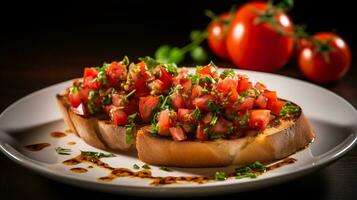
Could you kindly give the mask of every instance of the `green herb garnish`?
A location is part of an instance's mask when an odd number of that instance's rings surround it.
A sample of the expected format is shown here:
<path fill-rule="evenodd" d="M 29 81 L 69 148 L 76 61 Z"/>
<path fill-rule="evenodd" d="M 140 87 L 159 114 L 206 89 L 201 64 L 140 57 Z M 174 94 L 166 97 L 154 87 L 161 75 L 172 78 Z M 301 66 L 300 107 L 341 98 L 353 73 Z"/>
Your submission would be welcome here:
<path fill-rule="evenodd" d="M 226 173 L 222 171 L 216 171 L 214 177 L 215 175 L 215 180 L 219 181 L 223 181 L 227 179 Z"/>
<path fill-rule="evenodd" d="M 221 73 L 220 78 L 224 78 L 229 77 L 234 78 L 236 75 L 234 69 L 226 69 Z"/>
<path fill-rule="evenodd" d="M 159 169 L 164 171 L 171 172 L 172 172 L 172 170 L 164 166 L 160 166 L 162 167 L 159 167 Z"/>
<path fill-rule="evenodd" d="M 94 157 L 98 159 L 102 158 L 115 157 L 116 157 L 116 155 L 112 153 L 105 153 L 90 151 L 81 151 L 81 155 L 85 156 L 89 156 Z"/>
<path fill-rule="evenodd" d="M 216 114 L 214 114 L 210 122 L 210 125 L 213 126 L 217 123 L 218 118 Z"/>
<path fill-rule="evenodd" d="M 196 120 L 200 118 L 201 114 L 201 113 L 198 107 L 196 107 L 194 111 L 193 110 L 192 115 Z"/>
<path fill-rule="evenodd" d="M 292 104 L 294 103 L 288 102 L 287 101 L 283 107 L 280 112 L 280 115 L 288 115 L 297 114 L 301 112 L 300 108 L 296 105 Z"/>
<path fill-rule="evenodd" d="M 130 63 L 128 56 L 125 55 L 122 60 L 122 62 L 121 60 L 122 64 L 125 64 L 123 65 L 128 66 Z"/>
<path fill-rule="evenodd" d="M 135 124 L 134 122 L 137 115 L 137 113 L 135 113 L 128 116 L 128 124 L 124 126 L 126 129 L 126 144 L 130 144 L 134 143 L 135 138 L 133 132 L 134 126 L 135 128 Z"/>
<path fill-rule="evenodd" d="M 59 147 L 56 147 L 55 149 L 58 154 L 63 155 L 70 155 L 71 149 L 67 149 Z"/>
<path fill-rule="evenodd" d="M 141 168 L 146 169 L 151 169 L 151 167 L 147 164 L 145 164 L 141 166 L 143 167 Z"/>
<path fill-rule="evenodd" d="M 136 164 L 135 165 L 134 163 L 133 168 L 137 170 L 141 168 Z"/>
<path fill-rule="evenodd" d="M 219 112 L 219 108 L 220 109 L 218 105 L 213 102 L 215 101 L 210 100 L 206 102 L 206 106 L 207 106 L 209 111 L 215 113 Z"/>
<path fill-rule="evenodd" d="M 143 57 L 145 58 L 139 58 L 140 61 L 143 61 L 148 68 L 149 71 L 153 70 L 157 65 L 161 65 L 159 64 L 161 63 L 156 60 L 148 56 Z"/>
<path fill-rule="evenodd" d="M 238 168 L 235 169 L 237 177 L 236 175 L 237 180 L 238 179 L 245 178 L 255 178 L 257 177 L 256 173 L 261 173 L 266 171 L 266 169 L 265 165 L 264 165 L 258 161 L 255 162 L 250 164 L 242 167 Z"/>

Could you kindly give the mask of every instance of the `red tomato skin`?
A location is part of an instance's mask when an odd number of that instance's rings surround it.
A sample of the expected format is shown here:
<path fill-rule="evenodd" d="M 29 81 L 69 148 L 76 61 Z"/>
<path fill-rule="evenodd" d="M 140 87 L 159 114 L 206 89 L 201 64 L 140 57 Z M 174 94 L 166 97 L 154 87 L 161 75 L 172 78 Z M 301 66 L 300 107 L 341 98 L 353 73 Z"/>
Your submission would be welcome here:
<path fill-rule="evenodd" d="M 194 85 L 192 89 L 191 98 L 192 99 L 193 99 L 202 95 L 202 87 L 199 85 Z"/>
<path fill-rule="evenodd" d="M 119 80 L 121 80 L 125 79 L 126 75 L 126 66 L 125 66 L 120 63 L 116 62 L 112 62 L 111 65 L 110 63 L 106 72 L 106 76 L 109 83 L 110 84 L 114 86 L 118 84 Z"/>
<path fill-rule="evenodd" d="M 277 100 L 277 95 L 275 91 L 266 91 L 262 94 L 267 98 L 268 102 L 267 100 L 267 104 L 266 108 L 271 109 L 273 105 Z"/>
<path fill-rule="evenodd" d="M 156 108 L 157 108 L 159 101 L 159 97 L 157 96 L 149 96 L 145 97 L 141 97 L 139 101 L 139 110 L 141 117 L 144 122 L 149 122 L 150 120 L 151 114 L 152 116 L 152 111 Z"/>
<path fill-rule="evenodd" d="M 238 93 L 240 94 L 245 91 L 252 88 L 253 87 L 251 82 L 247 79 L 249 78 L 244 77 L 240 77 L 238 81 L 237 90 Z"/>
<path fill-rule="evenodd" d="M 136 112 L 137 112 L 138 107 L 138 103 L 136 99 L 133 99 L 129 101 L 125 106 L 123 110 L 129 115 L 134 114 Z"/>
<path fill-rule="evenodd" d="M 263 95 L 259 95 L 256 100 L 255 99 L 254 106 L 255 106 L 259 108 L 263 109 L 267 107 L 268 100 L 267 97 L 266 97 Z"/>
<path fill-rule="evenodd" d="M 249 128 L 254 129 L 260 130 L 260 131 L 264 130 L 267 126 L 270 120 L 270 110 L 251 110 L 250 113 L 249 124 Z"/>
<path fill-rule="evenodd" d="M 128 123 L 128 119 L 127 115 L 124 111 L 120 110 L 115 110 L 117 111 L 114 111 L 112 115 L 113 115 L 113 119 L 112 120 L 115 125 L 120 126 L 124 125 Z"/>
<path fill-rule="evenodd" d="M 160 67 L 161 73 L 161 75 L 159 79 L 163 82 L 163 90 L 165 90 L 171 86 L 173 82 L 173 78 L 171 74 L 165 69 L 162 67 Z"/>
<path fill-rule="evenodd" d="M 196 134 L 196 138 L 201 141 L 203 141 L 207 140 L 207 137 L 205 133 L 204 134 L 204 129 L 202 124 L 199 124 L 197 127 Z"/>
<path fill-rule="evenodd" d="M 215 55 L 216 55 L 221 58 L 229 60 L 228 59 L 230 58 L 227 50 L 226 39 L 226 34 L 225 30 L 226 28 L 224 24 L 223 20 L 228 20 L 229 16 L 229 13 L 224 13 L 219 16 L 219 19 L 213 20 L 212 20 L 208 26 L 208 34 L 207 39 L 208 45 Z"/>
<path fill-rule="evenodd" d="M 186 139 L 187 138 L 184 132 L 181 128 L 182 127 L 171 127 L 169 128 L 170 134 L 172 137 L 174 141 L 181 141 Z"/>
<path fill-rule="evenodd" d="M 345 41 L 340 37 L 332 33 L 324 32 L 314 34 L 313 38 L 320 41 L 326 42 L 330 40 L 331 41 L 331 45 L 334 50 L 330 51 L 328 55 L 329 57 L 329 62 L 326 62 L 325 59 L 321 53 L 314 53 L 315 46 L 309 46 L 302 49 L 299 55 L 298 60 L 300 71 L 310 80 L 319 83 L 327 83 L 336 81 L 341 78 L 346 74 L 350 67 L 351 59 L 351 53 L 349 47 Z"/>
<path fill-rule="evenodd" d="M 205 66 L 198 71 L 199 74 L 202 75 L 208 75 L 212 77 L 212 78 L 216 78 L 218 76 L 217 71 L 214 67 L 208 65 L 206 66 Z"/>
<path fill-rule="evenodd" d="M 273 104 L 271 108 L 271 112 L 276 115 L 279 116 L 280 114 L 281 109 L 284 107 L 285 103 L 284 101 L 278 100 L 274 103 Z"/>
<path fill-rule="evenodd" d="M 214 97 L 211 95 L 204 95 L 204 96 L 197 98 L 195 98 L 192 102 L 193 105 L 197 107 L 201 110 L 207 111 L 208 110 L 207 103 L 210 100 L 214 100 Z"/>
<path fill-rule="evenodd" d="M 173 94 L 170 96 L 171 102 L 173 106 L 176 111 L 181 108 L 184 108 L 185 104 L 184 98 L 179 94 Z"/>
<path fill-rule="evenodd" d="M 170 134 L 169 127 L 170 129 L 170 123 L 169 110 L 165 110 L 161 111 L 158 117 L 158 124 L 157 122 L 158 128 L 158 134 L 162 136 L 169 136 Z"/>
<path fill-rule="evenodd" d="M 289 34 L 282 35 L 276 32 L 270 24 L 266 23 L 255 24 L 254 22 L 258 13 L 266 11 L 268 3 L 264 2 L 251 2 L 244 5 L 238 9 L 228 32 L 226 41 L 227 45 L 227 49 L 231 59 L 239 68 L 260 71 L 265 71 L 270 72 L 275 71 L 283 67 L 287 63 L 293 52 L 294 46 L 294 39 L 293 34 L 294 30 L 294 26 L 289 17 L 284 13 L 278 14 L 275 18 L 282 30 Z"/>
<path fill-rule="evenodd" d="M 97 89 L 101 87 L 102 84 L 103 83 L 94 81 L 98 74 L 98 72 L 95 68 L 91 67 L 92 68 L 85 68 L 84 72 L 83 81 L 83 86 L 90 89 Z"/>
<path fill-rule="evenodd" d="M 183 121 L 187 121 L 188 117 L 189 119 L 189 114 L 190 114 L 194 111 L 191 109 L 180 108 L 179 110 L 178 108 L 178 121 L 183 122 Z"/>
<path fill-rule="evenodd" d="M 237 105 L 232 107 L 235 110 L 248 110 L 253 108 L 255 99 L 252 97 L 246 97 L 244 100 Z"/>
<path fill-rule="evenodd" d="M 68 96 L 71 106 L 76 108 L 77 107 L 81 104 L 82 100 L 81 99 L 80 93 L 78 91 L 75 93 L 70 92 Z"/>

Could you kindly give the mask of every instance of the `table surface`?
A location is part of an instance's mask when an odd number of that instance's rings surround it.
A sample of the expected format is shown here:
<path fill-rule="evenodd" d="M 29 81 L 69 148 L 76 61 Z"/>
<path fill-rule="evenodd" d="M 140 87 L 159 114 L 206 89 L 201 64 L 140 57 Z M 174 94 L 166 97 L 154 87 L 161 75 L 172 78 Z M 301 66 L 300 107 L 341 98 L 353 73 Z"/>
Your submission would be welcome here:
<path fill-rule="evenodd" d="M 99 64 L 103 61 L 118 60 L 122 57 L 121 51 L 137 52 L 130 56 L 135 57 L 152 53 L 154 48 L 149 44 L 138 52 L 133 50 L 130 46 L 121 47 L 119 52 L 115 45 L 107 45 L 105 37 L 95 43 L 91 41 L 91 45 L 97 46 L 95 51 L 85 44 L 92 39 L 89 35 L 72 44 L 73 38 L 64 34 L 50 33 L 44 37 L 40 35 L 22 36 L 14 40 L 14 35 L 6 35 L 2 42 L 3 47 L 0 51 L 1 68 L 0 79 L 0 91 L 1 95 L 0 102 L 0 112 L 16 100 L 41 88 L 60 82 L 80 76 L 84 66 L 90 66 Z M 342 158 L 329 166 L 319 171 L 283 184 L 255 191 L 226 195 L 226 199 L 261 198 L 287 199 L 285 195 L 279 195 L 282 191 L 286 194 L 301 195 L 319 199 L 351 199 L 355 193 L 357 182 L 357 148 L 355 147 Z M 50 180 L 14 163 L 4 155 L 0 153 L 0 193 L 7 196 L 7 199 L 16 199 L 34 197 L 39 197 L 55 199 L 63 199 L 74 196 L 101 198 L 101 199 L 132 198 L 136 197 L 123 197 L 74 187 Z M 343 97 L 357 108 L 357 89 L 356 85 L 357 69 L 352 63 L 351 69 L 345 78 L 336 83 L 322 86 Z M 277 73 L 304 80 L 295 63 L 291 62 Z M 231 64 L 218 60 L 217 62 L 227 66 Z"/>

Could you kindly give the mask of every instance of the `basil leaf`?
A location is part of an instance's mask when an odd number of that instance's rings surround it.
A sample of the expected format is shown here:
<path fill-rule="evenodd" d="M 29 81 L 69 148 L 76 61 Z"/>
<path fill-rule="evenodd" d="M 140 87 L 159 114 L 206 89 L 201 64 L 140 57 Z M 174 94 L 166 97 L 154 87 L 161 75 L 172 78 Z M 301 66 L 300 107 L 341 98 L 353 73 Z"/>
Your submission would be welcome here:
<path fill-rule="evenodd" d="M 223 181 L 227 179 L 226 174 L 225 172 L 221 171 L 216 171 L 214 177 L 215 175 L 215 180 L 219 181 Z"/>

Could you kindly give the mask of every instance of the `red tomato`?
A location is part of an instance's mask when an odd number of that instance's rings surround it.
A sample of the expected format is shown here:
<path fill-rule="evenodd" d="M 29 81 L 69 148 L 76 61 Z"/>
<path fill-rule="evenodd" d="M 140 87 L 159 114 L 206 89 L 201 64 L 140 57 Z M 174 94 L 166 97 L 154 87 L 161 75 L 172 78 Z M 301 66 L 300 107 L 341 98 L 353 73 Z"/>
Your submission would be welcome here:
<path fill-rule="evenodd" d="M 122 80 L 126 78 L 126 66 L 125 66 L 120 63 L 116 62 L 112 62 L 108 67 L 106 72 L 106 76 L 109 83 L 109 84 L 114 85 L 118 84 L 119 80 Z"/>
<path fill-rule="evenodd" d="M 165 89 L 165 85 L 164 84 L 161 80 L 157 79 L 155 80 L 151 83 L 150 84 L 151 90 L 156 90 L 163 91 Z"/>
<path fill-rule="evenodd" d="M 137 112 L 137 100 L 135 99 L 133 99 L 129 101 L 125 106 L 123 110 L 129 115 L 133 114 L 133 113 Z"/>
<path fill-rule="evenodd" d="M 158 134 L 162 136 L 169 136 L 170 134 L 169 130 L 170 126 L 170 121 L 169 110 L 165 110 L 161 111 L 158 117 L 158 124 L 157 122 L 158 128 Z"/>
<path fill-rule="evenodd" d="M 226 41 L 227 45 L 227 49 L 231 59 L 236 65 L 243 69 L 262 71 L 274 71 L 279 69 L 286 64 L 293 52 L 294 46 L 294 39 L 293 35 L 294 31 L 294 26 L 288 15 L 282 12 L 278 12 L 269 19 L 275 21 L 277 25 L 264 21 L 259 24 L 259 20 L 263 19 L 263 15 L 267 12 L 268 6 L 268 2 L 250 2 L 239 8 L 235 15 L 228 32 Z"/>
<path fill-rule="evenodd" d="M 209 100 L 213 100 L 215 98 L 211 95 L 204 95 L 204 96 L 196 98 L 192 101 L 192 104 L 197 107 L 201 110 L 205 110 L 206 111 L 208 110 L 207 103 Z"/>
<path fill-rule="evenodd" d="M 191 98 L 192 99 L 193 99 L 202 95 L 202 87 L 199 85 L 194 85 L 192 89 Z"/>
<path fill-rule="evenodd" d="M 115 106 L 119 107 L 125 105 L 125 95 L 119 94 L 113 94 L 112 97 L 112 104 Z"/>
<path fill-rule="evenodd" d="M 135 90 L 136 88 L 135 96 L 138 97 L 146 96 L 150 94 L 150 90 L 147 86 L 147 84 L 146 84 L 148 79 L 152 78 L 150 74 L 146 72 L 146 68 L 144 63 L 142 62 L 141 62 L 137 64 L 137 67 L 141 70 L 137 72 L 136 72 L 132 70 L 131 69 L 130 74 L 135 84 Z"/>
<path fill-rule="evenodd" d="M 180 108 L 179 110 L 178 108 L 178 120 L 181 122 L 185 121 L 189 121 L 190 117 L 190 114 L 194 111 L 191 109 Z"/>
<path fill-rule="evenodd" d="M 81 99 L 80 93 L 77 91 L 74 93 L 70 92 L 68 97 L 70 102 L 71 106 L 76 108 L 77 107 L 80 105 L 82 100 Z"/>
<path fill-rule="evenodd" d="M 118 109 L 112 112 L 112 120 L 115 125 L 120 126 L 124 125 L 128 123 L 128 119 L 127 114 L 122 110 L 118 110 Z"/>
<path fill-rule="evenodd" d="M 252 84 L 247 77 L 243 76 L 240 76 L 238 82 L 237 90 L 239 94 L 240 94 L 245 91 L 252 88 L 253 87 Z"/>
<path fill-rule="evenodd" d="M 204 132 L 204 128 L 202 124 L 199 124 L 197 127 L 196 134 L 196 138 L 201 141 L 203 141 L 207 140 L 207 137 L 205 133 Z"/>
<path fill-rule="evenodd" d="M 229 132 L 229 128 L 232 126 L 232 122 L 230 122 L 226 120 L 221 117 L 221 118 L 218 119 L 216 123 L 211 129 L 212 132 L 218 134 L 227 134 Z"/>
<path fill-rule="evenodd" d="M 299 65 L 300 69 L 305 76 L 309 79 L 316 82 L 321 83 L 326 83 L 335 81 L 343 77 L 349 69 L 351 61 L 351 55 L 350 50 L 346 42 L 342 38 L 335 34 L 326 32 L 316 33 L 312 38 L 320 44 L 315 43 L 310 47 L 306 47 L 300 52 L 299 57 Z"/>
<path fill-rule="evenodd" d="M 208 75 L 212 77 L 212 78 L 216 78 L 218 75 L 217 69 L 215 67 L 208 65 L 206 66 L 205 66 L 200 69 L 199 69 L 198 73 L 202 75 Z"/>
<path fill-rule="evenodd" d="M 102 83 L 100 82 L 95 81 L 96 77 L 97 79 L 98 72 L 95 68 L 91 67 L 92 68 L 85 68 L 84 72 L 83 81 L 83 86 L 87 88 L 93 89 L 97 89 L 101 87 Z"/>
<path fill-rule="evenodd" d="M 255 98 L 251 97 L 245 97 L 247 98 L 243 98 L 245 99 L 237 105 L 235 106 L 233 106 L 234 111 L 235 110 L 248 110 L 253 108 L 254 104 Z"/>
<path fill-rule="evenodd" d="M 270 110 L 251 110 L 250 113 L 249 123 L 249 127 L 253 129 L 264 130 L 267 126 L 270 120 Z"/>
<path fill-rule="evenodd" d="M 172 137 L 175 141 L 181 141 L 186 139 L 187 138 L 185 134 L 181 128 L 182 127 L 172 127 L 170 128 L 169 129 L 170 133 Z"/>
<path fill-rule="evenodd" d="M 182 94 L 187 94 L 191 89 L 192 85 L 192 81 L 189 79 L 184 79 L 186 80 L 182 80 L 181 85 L 183 87 L 181 91 Z"/>
<path fill-rule="evenodd" d="M 271 110 L 271 112 L 276 115 L 280 115 L 280 112 L 283 107 L 284 107 L 285 103 L 284 101 L 278 100 L 272 105 Z"/>
<path fill-rule="evenodd" d="M 159 79 L 163 82 L 163 86 L 164 86 L 163 90 L 165 90 L 171 86 L 173 82 L 173 78 L 171 74 L 164 68 L 160 66 L 161 74 L 160 78 Z"/>
<path fill-rule="evenodd" d="M 256 100 L 255 99 L 254 105 L 259 108 L 266 108 L 267 106 L 268 101 L 267 97 L 266 97 L 263 95 L 259 95 Z"/>
<path fill-rule="evenodd" d="M 225 59 L 229 59 L 229 55 L 227 51 L 226 42 L 226 33 L 229 27 L 228 26 L 230 17 L 229 13 L 223 13 L 216 19 L 212 20 L 208 26 L 208 32 L 207 41 L 210 48 L 212 50 L 214 54 L 220 57 Z"/>
<path fill-rule="evenodd" d="M 157 108 L 158 106 L 159 101 L 159 97 L 157 96 L 148 96 L 146 97 L 141 97 L 139 101 L 139 110 L 141 117 L 144 122 L 149 122 L 151 117 L 153 113 L 153 110 Z"/>
<path fill-rule="evenodd" d="M 267 98 L 267 106 L 265 106 L 269 109 L 271 109 L 273 104 L 277 101 L 277 95 L 275 91 L 266 91 L 262 94 Z"/>
<path fill-rule="evenodd" d="M 220 93 L 224 94 L 225 95 L 230 95 L 230 100 L 231 102 L 235 102 L 238 98 L 238 94 L 236 89 L 237 89 L 238 84 L 237 80 L 230 78 L 227 77 L 223 79 L 219 79 L 219 80 L 216 86 L 216 90 Z"/>
<path fill-rule="evenodd" d="M 267 88 L 266 87 L 263 83 L 257 82 L 254 87 L 254 88 L 258 90 L 263 91 Z"/>
<path fill-rule="evenodd" d="M 170 97 L 171 102 L 174 109 L 177 110 L 184 107 L 185 106 L 185 102 L 183 96 L 182 98 L 181 94 L 174 93 L 176 94 L 172 94 Z"/>

